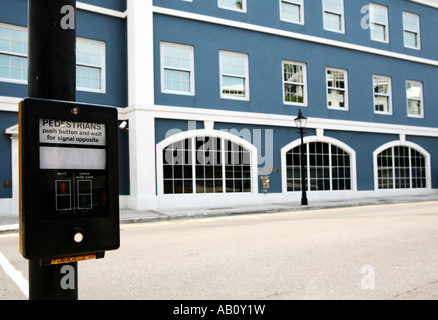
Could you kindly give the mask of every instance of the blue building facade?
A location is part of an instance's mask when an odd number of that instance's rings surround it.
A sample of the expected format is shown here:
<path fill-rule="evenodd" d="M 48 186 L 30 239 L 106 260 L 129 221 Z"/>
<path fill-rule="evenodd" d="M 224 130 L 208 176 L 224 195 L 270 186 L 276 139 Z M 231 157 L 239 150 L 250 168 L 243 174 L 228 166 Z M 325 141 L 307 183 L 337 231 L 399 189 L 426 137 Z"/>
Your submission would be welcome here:
<path fill-rule="evenodd" d="M 393 195 L 434 193 L 438 187 L 438 108 L 438 94 L 434 87 L 438 72 L 438 45 L 434 36 L 437 32 L 438 4 L 429 0 L 387 0 L 371 1 L 319 0 L 188 0 L 118 1 L 78 1 L 78 101 L 119 106 L 119 119 L 128 123 L 129 130 L 120 130 L 121 196 L 123 206 L 139 210 L 150 210 L 199 206 L 213 208 L 245 203 L 298 202 L 301 196 L 300 138 L 294 121 L 300 109 L 308 119 L 305 137 L 306 186 L 310 200 L 367 197 L 385 197 Z M 13 150 L 9 137 L 13 135 L 17 116 L 13 104 L 27 93 L 25 81 L 2 77 L 0 68 L 0 124 L 6 133 L 0 142 L 2 168 L 0 174 L 0 181 L 13 181 Z M 11 26 L 15 30 L 26 26 L 26 0 L 1 0 L 0 27 Z M 0 199 L 14 198 L 9 183 L 0 185 Z M 15 56 L 21 57 L 26 53 L 16 52 Z"/>

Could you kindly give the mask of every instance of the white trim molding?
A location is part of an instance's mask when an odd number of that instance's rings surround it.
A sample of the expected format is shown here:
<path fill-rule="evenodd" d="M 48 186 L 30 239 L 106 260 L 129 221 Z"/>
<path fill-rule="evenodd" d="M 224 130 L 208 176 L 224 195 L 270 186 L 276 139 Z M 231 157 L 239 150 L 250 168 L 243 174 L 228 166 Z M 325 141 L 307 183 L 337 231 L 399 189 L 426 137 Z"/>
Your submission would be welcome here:
<path fill-rule="evenodd" d="M 98 6 L 92 5 L 85 3 L 81 2 L 77 2 L 76 7 L 81 10 L 87 11 L 100 14 L 114 17 L 124 19 L 127 17 L 127 11 L 123 12 Z"/>

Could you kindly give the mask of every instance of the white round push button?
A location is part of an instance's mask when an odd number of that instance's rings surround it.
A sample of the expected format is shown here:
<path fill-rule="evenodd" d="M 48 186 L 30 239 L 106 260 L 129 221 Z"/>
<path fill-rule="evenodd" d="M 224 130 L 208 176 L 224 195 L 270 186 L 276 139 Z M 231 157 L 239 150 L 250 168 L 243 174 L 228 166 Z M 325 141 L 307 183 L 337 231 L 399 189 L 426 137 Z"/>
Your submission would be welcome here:
<path fill-rule="evenodd" d="M 79 232 L 76 232 L 73 236 L 73 241 L 78 244 L 79 244 L 83 241 L 84 237 L 83 233 Z"/>

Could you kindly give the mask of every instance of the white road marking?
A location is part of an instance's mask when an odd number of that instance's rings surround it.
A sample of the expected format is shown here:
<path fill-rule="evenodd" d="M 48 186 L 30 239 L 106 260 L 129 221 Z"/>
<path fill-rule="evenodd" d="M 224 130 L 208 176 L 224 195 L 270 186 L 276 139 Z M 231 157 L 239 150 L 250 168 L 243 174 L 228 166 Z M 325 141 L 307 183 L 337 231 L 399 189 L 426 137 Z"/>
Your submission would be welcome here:
<path fill-rule="evenodd" d="M 5 272 L 17 285 L 27 298 L 29 297 L 29 286 L 28 282 L 19 271 L 16 270 L 13 266 L 1 252 L 0 253 L 0 265 L 4 270 Z"/>

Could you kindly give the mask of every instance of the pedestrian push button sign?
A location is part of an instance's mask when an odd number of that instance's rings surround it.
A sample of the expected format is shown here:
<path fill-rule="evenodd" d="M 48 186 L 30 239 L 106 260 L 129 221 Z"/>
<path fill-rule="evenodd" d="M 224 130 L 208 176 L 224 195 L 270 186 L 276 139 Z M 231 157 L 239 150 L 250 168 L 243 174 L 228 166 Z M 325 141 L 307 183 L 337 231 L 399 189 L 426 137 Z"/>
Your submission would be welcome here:
<path fill-rule="evenodd" d="M 66 257 L 95 253 L 102 257 L 102 252 L 118 249 L 120 242 L 119 215 L 118 174 L 118 113 L 116 108 L 65 101 L 28 98 L 21 102 L 19 107 L 20 175 L 20 250 L 25 258 L 45 260 L 49 258 Z"/>
<path fill-rule="evenodd" d="M 39 119 L 40 169 L 44 170 L 49 189 L 53 200 L 47 199 L 48 205 L 47 218 L 74 217 L 102 216 L 106 205 L 104 196 L 106 189 L 106 178 L 105 174 L 107 154 L 106 145 L 106 125 L 102 123 L 80 122 L 43 118 Z M 51 183 L 53 187 L 49 188 Z"/>

